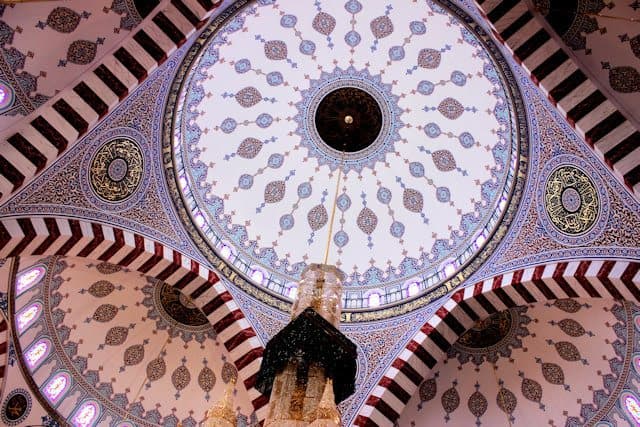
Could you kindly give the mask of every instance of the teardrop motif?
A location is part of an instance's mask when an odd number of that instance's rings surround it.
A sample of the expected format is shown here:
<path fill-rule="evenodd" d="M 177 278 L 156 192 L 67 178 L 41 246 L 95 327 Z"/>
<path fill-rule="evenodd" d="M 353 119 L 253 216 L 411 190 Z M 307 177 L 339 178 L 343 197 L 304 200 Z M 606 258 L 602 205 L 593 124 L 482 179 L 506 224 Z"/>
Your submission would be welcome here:
<path fill-rule="evenodd" d="M 210 368 L 205 366 L 200 372 L 198 376 L 198 383 L 201 389 L 207 393 L 211 391 L 215 385 L 216 379 L 214 372 Z"/>
<path fill-rule="evenodd" d="M 236 152 L 240 157 L 247 159 L 252 159 L 256 157 L 260 151 L 263 145 L 261 141 L 255 138 L 249 138 L 244 139 L 239 146 Z"/>
<path fill-rule="evenodd" d="M 557 342 L 553 345 L 556 349 L 556 350 L 562 359 L 573 362 L 581 360 L 581 356 L 579 351 L 575 345 L 569 342 L 565 341 Z"/>
<path fill-rule="evenodd" d="M 124 343 L 128 335 L 128 328 L 119 326 L 110 328 L 107 333 L 105 339 L 105 344 L 109 345 L 114 346 L 120 345 Z"/>
<path fill-rule="evenodd" d="M 230 382 L 231 381 L 235 382 L 237 381 L 238 373 L 236 367 L 232 364 L 228 362 L 225 361 L 221 371 L 221 375 L 222 379 L 225 384 Z"/>
<path fill-rule="evenodd" d="M 517 405 L 517 399 L 514 393 L 509 390 L 505 388 L 501 388 L 498 393 L 496 399 L 497 404 L 500 409 L 507 414 L 511 414 L 515 409 Z"/>
<path fill-rule="evenodd" d="M 444 409 L 447 413 L 451 413 L 455 411 L 459 407 L 460 401 L 460 397 L 455 387 L 451 387 L 443 393 L 441 399 L 441 403 Z"/>
<path fill-rule="evenodd" d="M 88 290 L 89 294 L 97 298 L 102 298 L 107 296 L 112 293 L 115 288 L 114 284 L 110 282 L 105 280 L 101 280 L 94 283 L 90 286 Z"/>
<path fill-rule="evenodd" d="M 418 191 L 414 189 L 406 188 L 403 193 L 403 204 L 406 209 L 410 211 L 415 213 L 419 213 L 422 211 L 424 202 L 422 194 Z"/>
<path fill-rule="evenodd" d="M 572 337 L 580 337 L 586 333 L 585 329 L 576 321 L 572 319 L 562 319 L 558 324 L 561 330 L 566 334 Z"/>
<path fill-rule="evenodd" d="M 570 313 L 576 313 L 582 308 L 581 304 L 572 299 L 557 299 L 553 305 L 563 311 Z"/>
<path fill-rule="evenodd" d="M 92 317 L 95 321 L 99 322 L 104 323 L 111 321 L 117 314 L 118 308 L 111 304 L 101 304 L 95 311 Z"/>
<path fill-rule="evenodd" d="M 161 358 L 156 358 L 147 364 L 146 373 L 147 371 L 147 378 L 151 381 L 155 381 L 163 377 L 166 372 L 166 365 L 165 361 Z"/>
<path fill-rule="evenodd" d="M 529 400 L 535 402 L 540 402 L 542 397 L 542 391 L 543 391 L 542 387 L 539 383 L 532 379 L 528 378 L 523 378 L 521 385 L 521 391 L 524 397 Z"/>
<path fill-rule="evenodd" d="M 129 347 L 125 350 L 123 359 L 126 366 L 131 366 L 139 364 L 143 360 L 144 356 L 144 348 L 142 344 L 138 344 Z"/>
<path fill-rule="evenodd" d="M 558 385 L 563 385 L 565 377 L 562 368 L 558 365 L 554 363 L 542 363 L 542 373 L 545 380 L 551 384 Z"/>
<path fill-rule="evenodd" d="M 437 390 L 437 384 L 434 378 L 430 378 L 422 382 L 419 388 L 419 397 L 422 402 L 426 402 L 432 400 L 436 396 Z"/>
<path fill-rule="evenodd" d="M 181 390 L 185 388 L 190 382 L 191 377 L 188 369 L 184 366 L 180 366 L 172 373 L 172 383 L 177 390 Z"/>
<path fill-rule="evenodd" d="M 357 219 L 357 225 L 364 233 L 368 235 L 372 234 L 376 227 L 378 222 L 377 216 L 375 214 L 370 208 L 364 207 L 360 212 Z"/>
<path fill-rule="evenodd" d="M 327 223 L 328 219 L 328 213 L 323 205 L 317 205 L 309 211 L 307 215 L 307 220 L 309 225 L 314 232 L 321 228 Z"/>
<path fill-rule="evenodd" d="M 480 391 L 475 391 L 469 398 L 468 403 L 468 407 L 470 411 L 474 416 L 478 418 L 482 416 L 486 411 L 488 407 L 488 402 L 484 395 Z"/>

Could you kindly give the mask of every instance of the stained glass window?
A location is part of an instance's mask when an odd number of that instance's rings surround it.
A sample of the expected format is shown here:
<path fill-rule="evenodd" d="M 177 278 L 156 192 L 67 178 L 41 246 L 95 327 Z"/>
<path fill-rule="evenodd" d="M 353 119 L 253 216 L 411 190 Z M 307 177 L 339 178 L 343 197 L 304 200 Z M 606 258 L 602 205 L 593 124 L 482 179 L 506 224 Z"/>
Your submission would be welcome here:
<path fill-rule="evenodd" d="M 36 266 L 20 273 L 16 279 L 16 286 L 17 296 L 39 283 L 46 274 L 46 270 L 44 266 Z"/>
<path fill-rule="evenodd" d="M 380 294 L 376 293 L 373 293 L 368 296 L 369 307 L 376 307 L 380 306 Z"/>
<path fill-rule="evenodd" d="M 24 357 L 27 364 L 30 369 L 33 370 L 39 366 L 44 360 L 48 354 L 51 348 L 51 343 L 46 339 L 42 339 L 36 343 L 24 353 Z"/>
<path fill-rule="evenodd" d="M 100 407 L 97 402 L 93 401 L 86 401 L 81 405 L 72 418 L 71 422 L 74 427 L 89 427 L 94 425 L 98 418 L 100 414 Z"/>
<path fill-rule="evenodd" d="M 621 394 L 621 398 L 624 408 L 627 412 L 630 419 L 634 421 L 634 425 L 640 426 L 640 403 L 635 395 L 629 392 L 625 392 Z"/>
<path fill-rule="evenodd" d="M 59 401 L 69 387 L 71 382 L 68 373 L 60 372 L 53 377 L 45 386 L 43 391 L 48 400 L 55 404 Z"/>
<path fill-rule="evenodd" d="M 42 305 L 36 302 L 28 306 L 22 311 L 18 315 L 16 320 L 18 332 L 21 334 L 23 332 L 37 320 L 42 312 Z"/>

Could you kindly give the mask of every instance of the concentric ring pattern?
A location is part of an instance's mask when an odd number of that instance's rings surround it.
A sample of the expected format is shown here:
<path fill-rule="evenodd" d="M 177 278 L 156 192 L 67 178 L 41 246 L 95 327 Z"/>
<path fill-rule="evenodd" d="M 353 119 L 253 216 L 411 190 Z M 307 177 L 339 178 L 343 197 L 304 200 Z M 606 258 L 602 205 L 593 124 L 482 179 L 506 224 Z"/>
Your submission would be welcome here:
<path fill-rule="evenodd" d="M 345 308 L 368 308 L 368 295 L 378 292 L 382 306 L 417 295 L 453 276 L 481 251 L 501 220 L 514 191 L 521 147 L 527 140 L 520 98 L 511 91 L 516 85 L 500 54 L 473 22 L 453 5 L 424 1 L 387 2 L 350 0 L 339 5 L 321 1 L 262 1 L 246 4 L 203 40 L 198 54 L 187 60 L 176 80 L 179 93 L 168 110 L 172 117 L 173 168 L 180 193 L 196 227 L 215 252 L 256 284 L 286 296 L 289 286 L 310 262 L 322 262 L 329 236 L 331 247 L 328 261 L 346 272 Z M 316 129 L 315 113 L 324 96 L 338 89 L 351 87 L 364 91 L 376 102 L 383 116 L 377 138 L 363 150 L 342 153 L 324 142 Z M 328 237 L 335 199 L 336 205 L 333 229 Z M 334 197 L 339 167 L 343 178 Z"/>

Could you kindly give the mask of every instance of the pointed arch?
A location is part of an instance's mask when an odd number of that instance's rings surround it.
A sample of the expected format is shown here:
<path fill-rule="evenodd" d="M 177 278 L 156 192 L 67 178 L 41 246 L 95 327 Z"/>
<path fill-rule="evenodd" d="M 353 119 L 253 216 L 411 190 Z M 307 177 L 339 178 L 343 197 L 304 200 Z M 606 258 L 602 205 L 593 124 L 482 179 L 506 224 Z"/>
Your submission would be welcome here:
<path fill-rule="evenodd" d="M 476 4 L 490 25 L 497 40 L 503 43 L 523 69 L 548 97 L 558 111 L 614 173 L 618 180 L 626 186 L 636 197 L 640 197 L 640 151 L 636 149 L 640 138 L 640 132 L 597 87 L 539 21 L 529 9 L 525 0 L 476 0 Z"/>
<path fill-rule="evenodd" d="M 208 318 L 229 353 L 248 392 L 259 419 L 264 418 L 268 399 L 254 388 L 263 353 L 263 347 L 255 332 L 230 294 L 225 288 L 216 272 L 170 248 L 141 235 L 114 226 L 73 219 L 49 217 L 29 218 L 5 218 L 0 220 L 0 258 L 7 258 L 30 255 L 43 256 L 56 255 L 80 257 L 119 265 L 155 278 L 175 287 L 190 297 Z"/>
<path fill-rule="evenodd" d="M 354 423 L 360 427 L 383 426 L 393 426 L 421 382 L 428 377 L 437 363 L 444 359 L 449 348 L 462 335 L 477 322 L 507 308 L 552 300 L 570 298 L 605 298 L 640 302 L 640 262 L 628 260 L 601 259 L 551 263 L 533 266 L 498 275 L 455 292 L 420 329 L 400 353 L 378 383 L 361 409 Z"/>

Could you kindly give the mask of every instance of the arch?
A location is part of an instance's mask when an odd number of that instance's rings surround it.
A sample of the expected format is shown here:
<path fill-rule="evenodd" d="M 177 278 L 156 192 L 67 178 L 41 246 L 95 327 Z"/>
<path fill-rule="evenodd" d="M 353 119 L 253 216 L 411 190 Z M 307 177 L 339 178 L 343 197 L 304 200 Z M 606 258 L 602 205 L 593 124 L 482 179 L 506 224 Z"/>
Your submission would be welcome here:
<path fill-rule="evenodd" d="M 580 69 L 573 59 L 564 52 L 563 48 L 542 25 L 528 8 L 525 0 L 475 0 L 478 7 L 491 26 L 496 39 L 503 43 L 535 84 L 539 86 L 559 112 L 613 172 L 617 179 L 627 187 L 636 197 L 640 197 L 640 155 L 635 151 L 640 132 L 606 97 Z"/>
<path fill-rule="evenodd" d="M 0 396 L 4 396 L 4 385 L 7 367 L 8 359 L 9 335 L 9 331 L 8 324 L 4 317 L 5 316 L 0 312 Z"/>
<path fill-rule="evenodd" d="M 436 364 L 445 358 L 448 348 L 475 323 L 507 308 L 545 301 L 568 298 L 607 298 L 640 302 L 640 261 L 602 259 L 551 263 L 533 266 L 498 275 L 455 292 L 449 298 L 420 329 L 399 354 L 367 399 L 354 423 L 360 427 L 381 426 L 392 426 L 421 382 L 428 377 Z"/>
<path fill-rule="evenodd" d="M 2 135 L 0 142 L 0 204 L 4 203 L 10 195 L 27 183 L 65 152 L 67 148 L 74 144 L 103 117 L 115 108 L 161 64 L 165 62 L 210 16 L 221 1 L 203 0 L 164 0 L 162 5 L 155 8 L 153 17 L 145 19 L 114 51 L 104 56 L 95 67 L 82 75 L 76 84 L 63 90 L 44 105 L 19 123 L 17 127 Z"/>
<path fill-rule="evenodd" d="M 172 249 L 141 235 L 114 226 L 73 219 L 47 217 L 31 218 L 5 218 L 0 220 L 0 258 L 34 255 L 39 256 L 59 255 L 80 257 L 119 265 L 146 274 L 177 288 L 190 297 L 208 318 L 229 353 L 248 392 L 259 420 L 265 417 L 268 399 L 254 388 L 263 353 L 263 347 L 255 332 L 230 294 L 220 282 L 218 274 L 214 271 Z"/>

